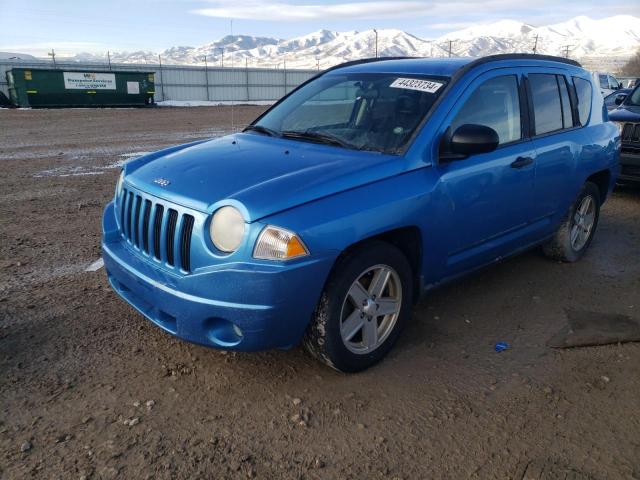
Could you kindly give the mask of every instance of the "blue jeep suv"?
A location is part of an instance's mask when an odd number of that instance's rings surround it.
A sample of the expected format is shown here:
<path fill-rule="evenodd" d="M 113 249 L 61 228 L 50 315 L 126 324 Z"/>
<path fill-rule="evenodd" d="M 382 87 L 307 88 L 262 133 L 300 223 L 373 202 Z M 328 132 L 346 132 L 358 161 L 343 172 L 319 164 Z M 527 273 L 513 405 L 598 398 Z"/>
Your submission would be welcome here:
<path fill-rule="evenodd" d="M 120 176 L 113 201 L 107 205 L 103 220 L 103 254 L 109 281 L 116 292 L 155 324 L 184 340 L 213 347 L 246 351 L 291 347 L 302 341 L 312 354 L 338 371 L 359 371 L 379 361 L 392 347 L 410 317 L 413 302 L 425 291 L 504 258 L 539 245 L 554 259 L 573 263 L 585 253 L 596 230 L 600 209 L 615 182 L 619 167 L 620 130 L 609 121 L 599 89 L 592 85 L 590 75 L 575 62 L 553 57 L 522 55 L 503 55 L 477 59 L 391 59 L 351 62 L 323 72 L 287 95 L 240 133 L 158 151 L 127 163 Z"/>

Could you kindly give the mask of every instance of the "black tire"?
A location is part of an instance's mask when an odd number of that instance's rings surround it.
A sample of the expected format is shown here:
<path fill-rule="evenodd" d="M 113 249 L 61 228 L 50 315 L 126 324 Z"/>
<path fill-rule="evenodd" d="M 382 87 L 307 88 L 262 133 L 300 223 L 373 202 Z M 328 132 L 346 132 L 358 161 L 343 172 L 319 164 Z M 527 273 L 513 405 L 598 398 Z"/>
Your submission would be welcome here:
<path fill-rule="evenodd" d="M 334 369 L 344 372 L 356 372 L 366 369 L 381 360 L 392 348 L 411 314 L 413 291 L 412 270 L 404 254 L 393 245 L 379 241 L 372 241 L 345 255 L 338 260 L 326 284 L 305 335 L 303 343 L 307 349 L 313 356 Z M 401 288 L 400 310 L 392 327 L 386 337 L 376 349 L 367 353 L 355 353 L 348 349 L 341 335 L 341 317 L 348 292 L 355 281 L 362 278 L 362 273 L 375 266 L 391 267 L 397 275 Z M 383 318 L 373 320 L 378 326 L 378 321 L 383 322 Z"/>
<path fill-rule="evenodd" d="M 543 245 L 543 250 L 545 255 L 553 259 L 565 262 L 576 262 L 583 256 L 591 243 L 596 230 L 599 218 L 601 201 L 599 188 L 593 182 L 586 182 L 583 187 L 574 203 L 570 208 L 564 220 L 550 241 Z M 571 231 L 575 224 L 575 216 L 577 210 L 587 196 L 591 196 L 595 209 L 595 218 L 586 243 L 577 249 L 572 245 L 571 238 Z"/>

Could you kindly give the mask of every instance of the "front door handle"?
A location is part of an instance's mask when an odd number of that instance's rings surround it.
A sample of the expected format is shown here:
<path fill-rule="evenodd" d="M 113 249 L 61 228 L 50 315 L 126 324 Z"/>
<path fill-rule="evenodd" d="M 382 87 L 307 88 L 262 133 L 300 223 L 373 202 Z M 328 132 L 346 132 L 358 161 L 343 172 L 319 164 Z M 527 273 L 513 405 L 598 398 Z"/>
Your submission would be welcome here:
<path fill-rule="evenodd" d="M 511 168 L 519 169 L 527 166 L 533 163 L 534 162 L 533 158 L 529 157 L 518 157 L 515 161 L 510 164 Z"/>

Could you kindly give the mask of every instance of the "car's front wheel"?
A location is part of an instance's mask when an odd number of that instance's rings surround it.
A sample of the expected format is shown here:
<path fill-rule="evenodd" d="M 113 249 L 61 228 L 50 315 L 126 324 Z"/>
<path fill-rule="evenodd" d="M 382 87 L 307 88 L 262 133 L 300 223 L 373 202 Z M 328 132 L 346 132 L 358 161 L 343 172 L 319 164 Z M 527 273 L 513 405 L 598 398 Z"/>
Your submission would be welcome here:
<path fill-rule="evenodd" d="M 584 255 L 592 240 L 598 223 L 600 210 L 600 191 L 594 183 L 586 182 L 575 202 L 571 207 L 566 217 L 550 241 L 543 246 L 544 253 L 551 258 L 566 262 L 574 262 L 578 260 Z"/>
<path fill-rule="evenodd" d="M 336 264 L 326 285 L 305 336 L 304 345 L 317 358 L 339 371 L 353 372 L 365 369 L 382 359 L 393 346 L 410 314 L 413 292 L 411 268 L 406 258 L 400 250 L 391 244 L 375 241 L 364 245 L 360 248 L 343 256 Z"/>

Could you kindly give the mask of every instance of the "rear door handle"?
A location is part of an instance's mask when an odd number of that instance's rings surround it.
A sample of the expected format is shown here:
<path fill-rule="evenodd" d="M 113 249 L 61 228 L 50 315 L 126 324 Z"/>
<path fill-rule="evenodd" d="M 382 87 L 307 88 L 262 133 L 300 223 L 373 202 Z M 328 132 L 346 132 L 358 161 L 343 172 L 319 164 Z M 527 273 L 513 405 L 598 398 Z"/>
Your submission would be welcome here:
<path fill-rule="evenodd" d="M 515 161 L 510 164 L 511 168 L 519 169 L 527 166 L 533 163 L 534 162 L 533 158 L 529 157 L 518 157 Z"/>

